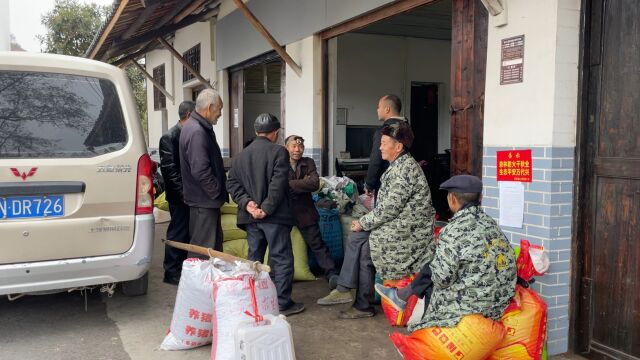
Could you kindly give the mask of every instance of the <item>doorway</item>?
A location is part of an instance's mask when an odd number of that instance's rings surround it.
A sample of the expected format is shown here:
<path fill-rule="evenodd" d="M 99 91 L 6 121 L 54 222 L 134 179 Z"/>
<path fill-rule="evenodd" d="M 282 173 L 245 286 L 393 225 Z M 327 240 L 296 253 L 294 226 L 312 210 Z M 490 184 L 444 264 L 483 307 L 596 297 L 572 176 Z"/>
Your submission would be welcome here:
<path fill-rule="evenodd" d="M 413 153 L 417 160 L 432 160 L 431 164 L 445 166 L 444 175 L 429 182 L 437 194 L 440 183 L 448 178 L 450 174 L 470 174 L 482 176 L 482 140 L 483 124 L 482 120 L 486 62 L 488 15 L 480 0 L 400 0 L 364 16 L 327 30 L 320 34 L 325 41 L 325 84 L 326 124 L 325 149 L 328 169 L 342 155 L 366 142 L 360 138 L 380 127 L 375 110 L 379 98 L 386 94 L 398 94 L 403 104 L 402 115 L 408 117 L 417 139 Z M 361 159 L 351 159 L 351 163 L 360 161 L 366 167 L 368 157 Z"/>
<path fill-rule="evenodd" d="M 256 137 L 253 128 L 254 121 L 260 113 L 270 113 L 277 116 L 284 128 L 284 79 L 285 73 L 284 62 L 273 52 L 235 66 L 229 69 L 229 81 L 230 135 L 230 156 L 234 157 Z"/>

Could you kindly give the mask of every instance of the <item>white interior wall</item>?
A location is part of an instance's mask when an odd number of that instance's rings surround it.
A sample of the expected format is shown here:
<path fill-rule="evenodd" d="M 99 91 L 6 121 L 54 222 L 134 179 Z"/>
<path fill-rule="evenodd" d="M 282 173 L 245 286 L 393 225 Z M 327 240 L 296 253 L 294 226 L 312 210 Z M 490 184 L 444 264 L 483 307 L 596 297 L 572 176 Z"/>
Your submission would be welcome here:
<path fill-rule="evenodd" d="M 535 7 L 528 0 L 510 0 L 508 9 L 509 23 L 505 27 L 493 27 L 494 21 L 490 16 L 488 38 L 484 130 L 484 146 L 575 146 L 577 106 L 580 0 L 538 0 Z M 501 40 L 510 37 L 525 34 L 523 83 L 500 85 L 500 72 Z"/>
<path fill-rule="evenodd" d="M 377 103 L 382 94 L 393 93 L 399 96 L 403 103 L 403 112 L 408 118 L 410 114 L 410 94 L 412 81 L 438 83 L 439 130 L 438 151 L 450 148 L 450 66 L 451 43 L 448 41 L 353 33 L 340 36 L 337 40 L 337 94 L 336 107 L 347 107 L 348 125 L 365 125 L 376 126 L 380 125 L 376 112 Z M 333 153 L 337 154 L 346 149 L 346 126 L 333 124 Z"/>

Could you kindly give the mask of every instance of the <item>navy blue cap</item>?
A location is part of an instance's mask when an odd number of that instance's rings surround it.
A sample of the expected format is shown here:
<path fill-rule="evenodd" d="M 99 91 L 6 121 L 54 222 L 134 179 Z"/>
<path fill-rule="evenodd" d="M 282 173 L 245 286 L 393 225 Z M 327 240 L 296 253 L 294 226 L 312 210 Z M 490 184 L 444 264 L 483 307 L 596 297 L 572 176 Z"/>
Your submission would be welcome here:
<path fill-rule="evenodd" d="M 450 192 L 463 193 L 481 193 L 483 188 L 482 181 L 478 177 L 470 175 L 456 175 L 441 184 L 440 187 L 441 190 L 446 190 Z"/>

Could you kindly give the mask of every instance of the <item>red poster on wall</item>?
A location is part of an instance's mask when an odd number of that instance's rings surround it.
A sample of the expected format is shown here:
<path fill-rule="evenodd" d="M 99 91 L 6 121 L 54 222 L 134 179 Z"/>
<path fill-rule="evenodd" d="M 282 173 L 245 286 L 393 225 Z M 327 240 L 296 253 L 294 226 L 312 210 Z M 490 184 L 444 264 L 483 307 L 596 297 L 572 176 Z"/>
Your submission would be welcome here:
<path fill-rule="evenodd" d="M 496 152 L 497 158 L 496 169 L 497 167 L 497 181 L 507 181 L 532 182 L 532 154 L 530 149 L 526 150 L 518 150 L 498 151 Z"/>

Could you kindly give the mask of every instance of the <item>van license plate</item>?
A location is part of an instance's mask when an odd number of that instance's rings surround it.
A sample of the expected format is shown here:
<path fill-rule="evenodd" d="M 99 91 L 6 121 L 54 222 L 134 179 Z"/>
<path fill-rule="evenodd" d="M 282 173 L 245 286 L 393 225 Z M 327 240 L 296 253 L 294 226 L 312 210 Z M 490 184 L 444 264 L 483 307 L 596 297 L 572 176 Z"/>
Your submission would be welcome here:
<path fill-rule="evenodd" d="M 25 218 L 59 217 L 64 215 L 64 195 L 52 195 L 50 196 L 25 196 L 0 198 L 0 218 L 6 219 Z"/>

